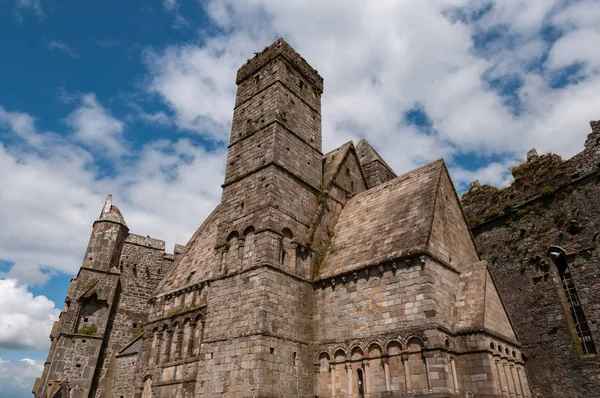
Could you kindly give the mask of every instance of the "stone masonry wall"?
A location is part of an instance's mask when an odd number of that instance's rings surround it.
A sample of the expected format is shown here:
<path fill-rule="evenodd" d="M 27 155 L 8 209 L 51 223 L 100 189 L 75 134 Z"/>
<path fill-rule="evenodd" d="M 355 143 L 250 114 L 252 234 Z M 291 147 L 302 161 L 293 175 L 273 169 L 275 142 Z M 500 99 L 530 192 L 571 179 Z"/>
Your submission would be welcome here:
<path fill-rule="evenodd" d="M 106 349 L 104 353 L 102 371 L 98 373 L 99 381 L 95 397 L 102 397 L 107 396 L 111 390 L 113 395 L 118 394 L 118 390 L 113 389 L 112 382 L 119 375 L 116 371 L 116 354 L 136 336 L 143 332 L 148 316 L 149 306 L 148 301 L 153 295 L 159 282 L 166 274 L 170 266 L 171 261 L 165 261 L 165 241 L 129 234 L 123 248 L 120 265 L 121 273 L 120 278 L 120 292 L 111 327 L 107 332 Z"/>
<path fill-rule="evenodd" d="M 264 266 L 212 282 L 207 302 L 205 333 L 200 355 L 202 359 L 198 375 L 202 396 L 220 396 L 219 392 L 228 392 L 231 397 L 246 396 L 254 391 L 258 396 L 265 397 L 295 396 L 298 388 L 304 389 L 311 384 L 307 382 L 312 376 L 311 356 L 309 352 L 309 344 L 312 333 L 309 321 L 312 308 L 312 285 Z"/>
<path fill-rule="evenodd" d="M 118 398 L 133 398 L 134 394 L 134 382 L 136 379 L 136 367 L 138 355 L 134 354 L 116 358 L 115 373 L 112 389 L 112 393 L 111 397 Z"/>
<path fill-rule="evenodd" d="M 313 317 L 315 324 L 315 341 L 322 343 L 331 343 L 339 340 L 342 335 L 344 339 L 363 338 L 392 332 L 408 335 L 413 330 L 422 330 L 440 325 L 451 329 L 453 321 L 453 309 L 456 298 L 456 288 L 459 274 L 427 258 L 423 268 L 416 258 L 408 265 L 401 263 L 396 271 L 384 268 L 383 273 L 378 269 L 371 269 L 368 278 L 364 270 L 357 272 L 356 279 L 348 274 L 346 283 L 334 286 L 324 282 L 315 292 L 315 312 Z"/>

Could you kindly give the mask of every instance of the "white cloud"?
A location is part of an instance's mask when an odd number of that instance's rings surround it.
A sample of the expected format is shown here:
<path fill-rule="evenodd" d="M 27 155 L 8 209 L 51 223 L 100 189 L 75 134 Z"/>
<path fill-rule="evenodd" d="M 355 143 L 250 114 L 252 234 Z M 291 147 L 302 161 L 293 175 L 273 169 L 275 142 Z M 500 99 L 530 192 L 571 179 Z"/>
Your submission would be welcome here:
<path fill-rule="evenodd" d="M 133 159 L 114 159 L 115 176 L 100 177 L 93 157 L 87 150 L 55 134 L 37 131 L 33 123 L 27 130 L 29 140 L 40 143 L 39 148 L 14 144 L 0 144 L 0 185 L 12 188 L 0 191 L 0 219 L 4 220 L 0 232 L 0 259 L 15 263 L 6 275 L 23 283 L 42 284 L 55 272 L 75 274 L 81 263 L 93 222 L 98 216 L 107 193 L 112 193 L 132 232 L 165 239 L 170 248 L 176 243 L 186 243 L 194 230 L 213 209 L 220 200 L 220 185 L 223 180 L 226 153 L 223 148 L 210 152 L 190 140 L 164 141 L 153 142 L 141 147 Z M 33 121 L 33 117 L 23 113 L 3 111 L 7 119 L 20 118 Z M 22 126 L 17 123 L 5 124 L 6 133 L 15 133 L 11 126 Z M 0 118 L 0 134 L 4 127 Z"/>
<path fill-rule="evenodd" d="M 45 16 L 42 8 L 42 4 L 41 0 L 15 0 L 15 16 L 18 21 L 22 22 L 23 20 L 22 16 L 20 12 L 24 10 L 29 10 L 38 17 L 41 18 Z"/>
<path fill-rule="evenodd" d="M 5 130 L 5 129 L 25 140 L 31 145 L 39 147 L 40 143 L 35 134 L 35 119 L 26 113 L 6 111 L 1 105 L 0 108 L 0 131 Z"/>
<path fill-rule="evenodd" d="M 482 3 L 468 0 L 434 0 L 414 2 L 345 2 L 253 0 L 241 2 L 211 1 L 206 6 L 208 15 L 221 29 L 216 37 L 201 36 L 201 45 L 190 43 L 150 49 L 144 53 L 147 89 L 170 109 L 147 112 L 134 106 L 134 119 L 166 125 L 173 123 L 178 129 L 195 132 L 224 144 L 228 140 L 235 94 L 235 72 L 248 58 L 281 35 L 324 76 L 323 115 L 324 152 L 347 141 L 366 137 L 399 174 L 438 157 L 445 157 L 459 186 L 476 179 L 498 185 L 508 182 L 509 160 L 467 169 L 453 163 L 455 155 L 498 155 L 503 159 L 522 158 L 527 150 L 554 151 L 567 158 L 582 149 L 590 119 L 600 118 L 600 75 L 592 67 L 580 84 L 553 89 L 548 74 L 529 65 L 551 51 L 543 70 L 569 64 L 574 58 L 596 66 L 597 55 L 583 50 L 594 46 L 591 33 L 600 25 L 600 7 L 581 8 L 583 3 L 565 4 L 554 1 L 497 1 L 486 15 L 469 23 L 447 17 L 449 8 L 464 7 L 475 16 Z M 166 239 L 171 244 L 184 242 L 219 200 L 226 151 L 209 152 L 190 140 L 158 141 L 133 150 L 123 135 L 126 125 L 89 93 L 78 97 L 77 107 L 66 119 L 73 136 L 36 131 L 34 116 L 0 108 L 0 128 L 21 138 L 36 150 L 0 144 L 0 184 L 17 188 L 0 195 L 0 218 L 7 221 L 0 230 L 0 258 L 16 263 L 9 275 L 31 283 L 43 283 L 47 272 L 75 272 L 88 239 L 92 220 L 96 218 L 106 193 L 112 193 L 132 231 Z M 496 77 L 512 75 L 524 82 L 515 94 L 521 111 L 517 113 L 505 105 L 505 98 L 486 81 L 486 73 Z M 473 34 L 506 25 L 512 41 L 499 40 L 490 52 L 475 50 Z M 416 107 L 422 108 L 434 124 L 424 132 L 405 122 L 404 113 Z M 116 177 L 100 177 L 94 159 L 99 149 L 111 155 Z M 553 47 L 538 34 L 544 23 L 553 23 L 565 34 Z M 572 37 L 581 39 L 570 53 L 561 50 Z M 168 12 L 179 12 L 177 1 L 162 4 Z M 129 149 L 134 156 L 123 156 Z"/>
<path fill-rule="evenodd" d="M 181 5 L 175 0 L 163 0 L 163 6 L 166 11 L 172 13 L 174 17 L 173 27 L 177 29 L 182 29 L 190 26 L 190 22 L 185 18 L 181 14 L 179 10 Z"/>
<path fill-rule="evenodd" d="M 96 98 L 95 94 L 81 94 L 79 107 L 69 114 L 65 121 L 67 125 L 71 127 L 76 138 L 85 145 L 92 148 L 104 150 L 111 156 L 120 156 L 125 152 L 123 134 L 125 124 L 111 115 L 109 111 L 102 107 Z"/>
<path fill-rule="evenodd" d="M 457 165 L 451 166 L 449 168 L 450 173 L 457 190 L 460 194 L 468 189 L 470 183 L 477 180 L 482 184 L 489 184 L 498 187 L 503 187 L 508 185 L 512 180 L 512 176 L 510 172 L 510 168 L 519 162 L 515 159 L 508 159 L 501 162 L 492 162 L 484 166 L 471 170 L 465 168 Z"/>
<path fill-rule="evenodd" d="M 76 58 L 79 56 L 77 52 L 65 42 L 58 40 L 52 40 L 47 43 L 47 48 L 50 50 L 56 50 L 61 52 L 72 58 Z"/>
<path fill-rule="evenodd" d="M 165 10 L 172 11 L 178 9 L 179 5 L 178 6 L 177 0 L 164 0 L 163 3 L 163 8 L 164 6 Z"/>
<path fill-rule="evenodd" d="M 366 136 L 397 171 L 402 172 L 442 155 L 450 160 L 457 151 L 479 155 L 521 156 L 532 147 L 555 152 L 567 157 L 582 149 L 585 137 L 589 132 L 588 121 L 599 117 L 600 98 L 586 95 L 595 88 L 597 71 L 591 70 L 585 84 L 568 86 L 557 90 L 550 88 L 551 76 L 531 68 L 551 47 L 540 34 L 543 25 L 563 17 L 557 27 L 563 29 L 568 20 L 571 31 L 564 39 L 567 45 L 579 38 L 578 46 L 565 53 L 559 40 L 554 51 L 564 56 L 563 64 L 575 59 L 597 66 L 598 55 L 585 50 L 595 47 L 595 36 L 582 28 L 600 25 L 600 14 L 583 19 L 577 5 L 554 0 L 481 2 L 464 0 L 435 0 L 415 2 L 282 2 L 274 0 L 254 0 L 245 2 L 213 1 L 206 6 L 207 13 L 225 33 L 204 41 L 203 45 L 174 45 L 147 53 L 146 62 L 151 78 L 150 91 L 159 95 L 175 114 L 177 127 L 198 132 L 227 141 L 235 89 L 233 79 L 237 68 L 277 37 L 282 36 L 318 70 L 325 79 L 323 114 L 324 152 L 348 140 Z M 522 81 L 524 85 L 514 92 L 518 101 L 519 114 L 506 105 L 506 98 L 486 82 L 487 76 L 500 78 L 508 75 Z M 433 121 L 433 134 L 419 134 L 403 120 L 403 113 L 419 105 Z M 494 43 L 493 51 L 480 53 L 474 49 L 474 35 L 496 28 L 506 29 L 509 36 Z M 492 5 L 480 18 L 466 24 L 446 17 L 447 11 L 459 9 L 474 15 L 488 4 Z M 565 105 L 574 112 L 566 112 L 558 105 Z"/>
<path fill-rule="evenodd" d="M 23 349 L 48 350 L 50 342 L 48 338 L 54 321 L 58 320 L 59 310 L 55 308 L 54 303 L 43 296 L 34 296 L 22 285 L 18 285 L 15 279 L 0 279 L 0 314 L 0 349 L 9 350 Z"/>
<path fill-rule="evenodd" d="M 35 360 L 28 358 L 24 358 L 20 360 L 4 360 L 0 357 L 0 387 L 1 385 L 0 397 L 9 398 L 30 398 L 33 385 L 36 378 L 40 376 L 43 370 L 43 360 Z"/>
<path fill-rule="evenodd" d="M 238 40 L 209 39 L 204 49 L 193 46 L 170 47 L 160 53 L 149 49 L 145 54 L 145 61 L 152 75 L 148 86 L 150 91 L 157 94 L 174 112 L 176 125 L 182 129 L 196 131 L 208 137 L 224 141 L 228 139 L 235 94 L 235 69 L 242 64 L 243 55 L 248 48 L 257 48 L 257 43 L 241 35 Z"/>

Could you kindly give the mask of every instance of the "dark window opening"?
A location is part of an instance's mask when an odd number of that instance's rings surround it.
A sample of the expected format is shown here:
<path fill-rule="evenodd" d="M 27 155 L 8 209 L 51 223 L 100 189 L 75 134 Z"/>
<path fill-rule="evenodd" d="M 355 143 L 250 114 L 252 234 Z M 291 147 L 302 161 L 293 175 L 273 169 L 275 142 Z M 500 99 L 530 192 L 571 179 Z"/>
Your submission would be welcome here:
<path fill-rule="evenodd" d="M 84 318 L 84 322 L 88 322 L 89 318 L 85 317 L 87 318 Z"/>
<path fill-rule="evenodd" d="M 580 342 L 582 350 L 584 355 L 593 354 L 597 354 L 597 351 L 587 321 L 572 275 L 568 266 L 566 253 L 559 247 L 553 246 L 549 248 L 548 253 L 554 263 L 557 267 L 560 277 L 563 290 L 570 308 L 570 313 L 576 329 L 579 342 Z"/>
<path fill-rule="evenodd" d="M 358 397 L 361 398 L 365 398 L 364 391 L 364 386 L 363 388 L 364 383 L 363 378 L 363 374 L 362 369 L 357 369 L 357 373 L 358 391 Z"/>
<path fill-rule="evenodd" d="M 256 75 L 255 78 L 255 83 L 258 84 L 260 80 L 260 75 Z"/>
<path fill-rule="evenodd" d="M 137 323 L 133 323 L 133 328 L 137 328 Z"/>
<path fill-rule="evenodd" d="M 299 80 L 299 87 L 302 89 L 304 85 L 304 82 L 301 80 Z"/>
<path fill-rule="evenodd" d="M 270 354 L 274 354 L 274 348 L 272 347 L 270 347 Z"/>
<path fill-rule="evenodd" d="M 194 275 L 195 273 L 195 271 L 193 271 L 188 275 L 187 280 L 186 284 L 187 283 L 189 283 Z"/>

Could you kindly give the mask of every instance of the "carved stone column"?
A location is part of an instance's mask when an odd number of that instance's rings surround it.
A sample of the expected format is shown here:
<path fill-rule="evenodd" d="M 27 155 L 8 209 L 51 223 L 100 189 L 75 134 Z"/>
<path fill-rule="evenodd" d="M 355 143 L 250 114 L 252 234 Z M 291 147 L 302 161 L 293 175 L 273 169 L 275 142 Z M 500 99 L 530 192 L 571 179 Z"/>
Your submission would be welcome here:
<path fill-rule="evenodd" d="M 385 388 L 387 392 L 391 391 L 390 373 L 389 368 L 389 358 L 385 356 L 382 360 L 384 368 L 385 384 Z"/>
<path fill-rule="evenodd" d="M 455 359 L 452 355 L 452 357 L 450 357 L 450 362 L 452 374 L 453 387 L 455 392 L 459 392 L 459 388 L 458 379 L 455 361 Z"/>
<path fill-rule="evenodd" d="M 401 359 L 402 357 L 402 361 L 405 378 L 405 392 L 408 393 L 412 392 L 411 374 L 410 371 L 409 355 L 407 354 L 402 354 Z"/>
<path fill-rule="evenodd" d="M 164 353 L 165 363 L 171 362 L 170 361 L 170 356 L 172 343 L 173 335 L 174 331 L 170 329 L 166 331 L 167 335 L 165 340 L 164 349 L 165 347 Z"/>
<path fill-rule="evenodd" d="M 314 381 L 315 379 L 314 386 L 314 396 L 317 397 L 319 396 L 319 389 L 320 369 L 320 363 L 314 365 Z"/>
<path fill-rule="evenodd" d="M 337 397 L 336 378 L 336 373 L 335 364 L 331 364 L 330 366 L 331 380 L 331 396 L 332 398 L 336 398 Z"/>
<path fill-rule="evenodd" d="M 183 359 L 183 343 L 184 325 L 180 325 L 178 329 L 177 336 L 176 349 L 175 358 L 176 360 Z"/>
<path fill-rule="evenodd" d="M 422 355 L 423 360 L 425 365 L 426 372 L 426 376 L 428 388 L 429 393 L 430 392 L 434 390 L 432 388 L 431 375 L 429 363 L 429 358 L 431 357 L 431 353 L 429 352 L 423 352 Z"/>
<path fill-rule="evenodd" d="M 509 395 L 511 398 L 515 397 L 515 388 L 514 383 L 512 379 L 512 375 L 509 368 L 507 360 L 503 360 L 502 363 L 504 372 L 506 376 L 507 383 Z"/>
<path fill-rule="evenodd" d="M 521 385 L 519 379 L 517 372 L 517 370 L 514 363 L 510 363 L 509 366 L 515 388 L 515 393 L 517 398 L 521 398 L 523 397 Z"/>
<path fill-rule="evenodd" d="M 348 398 L 353 398 L 353 371 L 352 364 L 348 363 L 344 366 L 346 367 L 348 382 Z"/>
<path fill-rule="evenodd" d="M 503 366 L 500 360 L 496 360 L 495 362 L 497 371 L 499 378 L 500 389 L 503 396 L 508 396 L 508 388 L 507 384 L 506 375 L 504 371 Z"/>
<path fill-rule="evenodd" d="M 196 325 L 198 325 L 194 322 L 190 322 L 189 325 L 189 335 L 187 343 L 188 344 L 187 351 L 187 357 L 193 357 L 195 356 L 194 349 L 195 335 Z"/>
<path fill-rule="evenodd" d="M 530 398 L 530 392 L 524 368 L 520 363 L 518 366 L 517 364 L 517 371 L 522 390 L 523 396 L 525 398 Z"/>
<path fill-rule="evenodd" d="M 149 367 L 151 367 L 155 365 L 156 361 L 157 351 L 159 351 L 159 349 L 157 349 L 158 339 L 158 332 L 154 332 L 153 335 L 149 353 L 148 356 L 148 363 Z"/>
<path fill-rule="evenodd" d="M 161 365 L 164 361 L 164 349 L 165 331 L 163 331 L 158 334 L 158 337 L 156 351 L 155 355 L 156 357 L 156 365 Z"/>
<path fill-rule="evenodd" d="M 370 365 L 368 360 L 364 360 L 363 363 L 364 374 L 365 394 L 365 398 L 371 398 L 371 378 Z"/>

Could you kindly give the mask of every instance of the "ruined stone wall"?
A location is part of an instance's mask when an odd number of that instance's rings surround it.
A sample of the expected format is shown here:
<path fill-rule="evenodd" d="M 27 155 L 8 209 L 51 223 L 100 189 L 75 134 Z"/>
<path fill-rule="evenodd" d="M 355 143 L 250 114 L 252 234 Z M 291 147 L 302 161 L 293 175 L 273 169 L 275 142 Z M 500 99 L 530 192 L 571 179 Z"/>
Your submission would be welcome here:
<path fill-rule="evenodd" d="M 593 131 L 588 138 L 585 151 L 566 161 L 552 154 L 537 156 L 532 153 L 529 160 L 513 169 L 514 184 L 501 190 L 485 185 L 473 184 L 471 190 L 463 195 L 463 205 L 482 257 L 490 263 L 491 271 L 528 359 L 527 368 L 532 393 L 538 397 L 600 397 L 600 361 L 596 354 L 586 355 L 577 332 L 577 326 L 557 268 L 548 253 L 549 246 L 561 246 L 567 254 L 568 267 L 576 287 L 577 294 L 595 345 L 600 343 L 600 276 L 600 249 L 598 245 L 598 233 L 600 229 L 600 182 L 598 170 L 600 139 L 600 123 L 592 122 Z"/>

